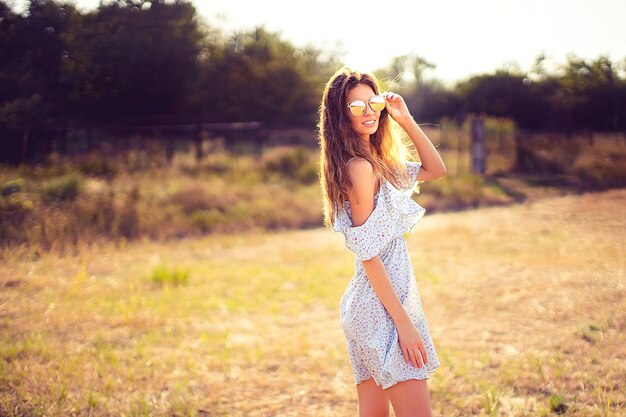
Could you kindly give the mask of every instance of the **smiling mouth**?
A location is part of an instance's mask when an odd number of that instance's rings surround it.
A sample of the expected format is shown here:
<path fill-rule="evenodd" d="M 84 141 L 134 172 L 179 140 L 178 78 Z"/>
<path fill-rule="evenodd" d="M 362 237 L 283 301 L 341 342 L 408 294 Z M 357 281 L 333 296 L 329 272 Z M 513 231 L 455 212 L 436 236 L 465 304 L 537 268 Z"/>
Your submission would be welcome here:
<path fill-rule="evenodd" d="M 366 126 L 372 126 L 377 122 L 374 120 L 371 120 L 361 123 Z"/>

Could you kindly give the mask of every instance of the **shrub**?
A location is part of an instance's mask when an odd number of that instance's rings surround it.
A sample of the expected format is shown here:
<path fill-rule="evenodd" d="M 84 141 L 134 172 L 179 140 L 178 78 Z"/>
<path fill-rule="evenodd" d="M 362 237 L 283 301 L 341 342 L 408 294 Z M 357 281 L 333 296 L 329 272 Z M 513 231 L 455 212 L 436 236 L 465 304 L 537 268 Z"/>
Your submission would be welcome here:
<path fill-rule="evenodd" d="M 123 236 L 130 239 L 138 237 L 140 234 L 140 223 L 139 219 L 138 210 L 134 203 L 128 202 L 124 207 L 119 213 L 118 224 L 117 224 L 119 233 Z"/>
<path fill-rule="evenodd" d="M 118 217 L 119 214 L 115 204 L 115 195 L 112 189 L 107 190 L 109 191 L 95 194 L 92 198 L 78 199 L 77 204 L 76 217 L 75 221 L 80 225 L 82 232 L 92 231 L 96 234 L 101 234 L 110 238 L 117 235 L 118 225 L 119 222 Z"/>
<path fill-rule="evenodd" d="M 117 173 L 118 169 L 113 162 L 111 162 L 110 158 L 104 157 L 96 153 L 91 153 L 79 161 L 78 168 L 83 174 L 93 176 L 100 176 L 110 178 L 114 177 Z"/>
<path fill-rule="evenodd" d="M 571 166 L 583 149 L 582 145 L 578 142 L 573 140 L 567 141 L 559 141 L 554 137 L 547 135 L 545 136 L 533 137 L 523 142 L 524 158 L 521 160 L 522 166 L 519 166 L 524 172 L 538 174 L 560 174 L 567 173 Z"/>
<path fill-rule="evenodd" d="M 510 203 L 521 196 L 504 190 L 497 182 L 485 177 L 470 173 L 467 173 L 456 176 L 446 176 L 435 181 L 424 183 L 420 185 L 422 191 L 417 199 L 418 202 L 431 212 L 446 210 L 458 210 L 471 207 L 475 208 L 489 205 Z"/>
<path fill-rule="evenodd" d="M 14 193 L 0 199 L 0 213 L 7 212 L 15 213 L 21 211 L 28 211 L 32 210 L 35 206 L 34 202 L 24 193 Z"/>
<path fill-rule="evenodd" d="M 596 146 L 593 152 L 585 153 L 578 158 L 571 168 L 573 173 L 581 180 L 587 188 L 601 189 L 626 186 L 626 165 L 622 163 L 626 155 L 626 149 L 615 147 L 612 149 L 608 147 Z"/>
<path fill-rule="evenodd" d="M 44 183 L 42 193 L 45 200 L 73 200 L 77 197 L 84 185 L 83 179 L 79 176 L 75 174 L 67 174 L 60 177 L 54 178 Z"/>
<path fill-rule="evenodd" d="M 291 178 L 303 183 L 311 183 L 317 181 L 318 177 L 318 171 L 316 163 L 316 158 L 313 158 L 314 153 L 301 146 L 295 147 L 278 147 L 266 153 L 262 159 L 262 165 L 264 172 L 272 174 L 278 174 L 284 177 Z"/>
<path fill-rule="evenodd" d="M 2 188 L 2 194 L 5 198 L 6 197 L 13 193 L 21 191 L 24 189 L 24 183 L 23 179 L 19 178 L 18 179 L 12 180 L 5 183 Z"/>
<path fill-rule="evenodd" d="M 30 231 L 33 217 L 32 214 L 35 210 L 35 203 L 27 197 L 26 193 L 17 192 L 4 197 L 0 197 L 0 247 L 10 243 L 18 243 L 24 240 Z"/>
<path fill-rule="evenodd" d="M 318 166 L 315 164 L 309 163 L 302 166 L 298 171 L 296 177 L 298 181 L 304 184 L 309 184 L 316 183 L 319 179 L 319 173 Z"/>
<path fill-rule="evenodd" d="M 213 202 L 205 187 L 197 183 L 187 185 L 180 189 L 171 196 L 169 200 L 173 203 L 180 206 L 185 214 L 190 214 L 197 211 L 207 210 L 213 208 Z"/>
<path fill-rule="evenodd" d="M 139 186 L 134 184 L 127 196 L 125 203 L 121 210 L 119 210 L 118 225 L 118 231 L 126 238 L 137 238 L 141 233 L 139 210 L 138 206 L 140 197 Z"/>
<path fill-rule="evenodd" d="M 209 192 L 205 186 L 200 183 L 191 183 L 178 190 L 169 198 L 169 202 L 180 206 L 185 214 L 189 215 L 195 212 L 214 209 L 223 212 L 238 200 L 237 196 L 230 190 L 218 184 Z"/>
<path fill-rule="evenodd" d="M 222 175 L 233 170 L 235 164 L 234 155 L 223 152 L 218 152 L 207 155 L 201 162 L 200 167 L 201 171 L 209 172 Z"/>
<path fill-rule="evenodd" d="M 223 223 L 225 218 L 224 214 L 214 209 L 209 210 L 201 211 L 196 211 L 191 214 L 191 218 L 194 225 L 199 227 L 202 232 L 207 232 L 215 230 L 219 225 Z"/>
<path fill-rule="evenodd" d="M 600 138 L 593 144 L 577 139 L 564 141 L 548 135 L 544 137 L 535 137 L 525 145 L 525 156 L 522 167 L 524 171 L 533 175 L 528 181 L 534 185 L 546 185 L 558 187 L 569 186 L 598 190 L 614 187 L 621 187 L 626 185 L 626 170 L 625 165 L 621 163 L 626 155 L 626 150 L 616 138 Z"/>

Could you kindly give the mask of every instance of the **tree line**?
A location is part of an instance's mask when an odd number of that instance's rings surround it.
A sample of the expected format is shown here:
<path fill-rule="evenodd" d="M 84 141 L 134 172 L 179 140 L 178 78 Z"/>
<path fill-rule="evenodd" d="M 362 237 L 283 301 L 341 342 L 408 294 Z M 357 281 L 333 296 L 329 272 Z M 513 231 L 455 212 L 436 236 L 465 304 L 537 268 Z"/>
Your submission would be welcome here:
<path fill-rule="evenodd" d="M 626 131 L 626 59 L 616 65 L 606 56 L 589 61 L 570 54 L 567 61 L 551 72 L 546 69 L 546 55 L 539 54 L 531 71 L 525 72 L 518 69 L 501 69 L 489 74 L 476 75 L 459 82 L 453 88 L 447 88 L 437 80 L 424 80 L 424 73 L 435 66 L 421 57 L 413 54 L 395 58 L 391 64 L 377 72 L 388 82 L 390 88 L 394 88 L 403 93 L 414 113 L 419 119 L 435 122 L 443 117 L 462 119 L 470 113 L 510 118 L 521 128 L 526 130 L 560 132 L 572 134 L 583 129 L 591 131 Z"/>
<path fill-rule="evenodd" d="M 211 27 L 199 17 L 193 5 L 187 1 L 143 0 L 119 0 L 101 4 L 96 10 L 82 14 L 72 5 L 49 0 L 31 0 L 24 14 L 15 13 L 6 2 L 0 1 L 0 152 L 5 160 L 19 160 L 24 147 L 31 148 L 33 141 L 46 141 L 51 132 L 84 126 L 137 126 L 258 121 L 269 127 L 313 126 L 324 82 L 339 64 L 334 56 L 312 46 L 298 48 L 262 27 L 228 34 Z"/>
<path fill-rule="evenodd" d="M 27 158 L 36 142 L 45 144 L 55 132 L 60 135 L 75 127 L 164 125 L 255 121 L 272 128 L 314 127 L 322 89 L 329 76 L 341 65 L 338 54 L 314 46 L 298 47 L 262 27 L 230 34 L 216 29 L 200 18 L 192 4 L 184 0 L 112 0 L 89 12 L 81 12 L 72 5 L 50 0 L 30 0 L 24 14 L 14 12 L 6 1 L 0 0 L 0 160 L 16 162 Z M 390 86 L 403 93 L 417 120 L 435 122 L 444 116 L 462 120 L 468 113 L 481 113 L 512 118 L 522 128 L 571 132 L 581 129 L 626 130 L 626 63 L 614 63 L 604 56 L 590 62 L 571 56 L 558 72 L 548 72 L 541 66 L 544 58 L 539 57 L 531 74 L 508 70 L 474 76 L 449 88 L 435 80 L 424 80 L 424 71 L 434 66 L 415 54 L 395 58 L 390 66 L 375 72 Z M 406 80 L 397 79 L 401 73 L 413 75 Z"/>

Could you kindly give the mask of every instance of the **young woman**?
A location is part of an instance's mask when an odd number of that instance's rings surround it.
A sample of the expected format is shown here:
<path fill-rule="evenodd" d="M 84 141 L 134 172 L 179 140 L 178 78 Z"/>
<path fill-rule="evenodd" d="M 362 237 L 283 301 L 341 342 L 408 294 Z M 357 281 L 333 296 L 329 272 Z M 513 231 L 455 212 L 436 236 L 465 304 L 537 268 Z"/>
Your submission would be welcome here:
<path fill-rule="evenodd" d="M 346 246 L 355 253 L 355 273 L 340 301 L 341 323 L 344 330 L 358 394 L 360 416 L 388 416 L 390 401 L 397 417 L 431 416 L 429 394 L 426 380 L 439 363 L 422 307 L 415 278 L 403 234 L 414 227 L 426 210 L 410 198 L 416 183 L 436 179 L 446 174 L 446 168 L 434 146 L 413 119 L 402 97 L 392 92 L 380 94 L 375 77 L 343 67 L 327 83 L 320 106 L 321 184 L 324 202 L 325 224 L 344 234 Z M 390 117 L 405 131 L 415 147 L 421 162 L 407 161 L 408 152 L 401 139 L 394 134 Z"/>

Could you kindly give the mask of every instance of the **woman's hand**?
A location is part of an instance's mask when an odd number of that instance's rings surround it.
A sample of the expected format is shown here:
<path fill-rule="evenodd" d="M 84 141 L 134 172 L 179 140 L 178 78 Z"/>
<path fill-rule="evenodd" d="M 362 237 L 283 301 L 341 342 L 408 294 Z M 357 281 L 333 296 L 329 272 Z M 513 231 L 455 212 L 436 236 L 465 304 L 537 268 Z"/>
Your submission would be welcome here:
<path fill-rule="evenodd" d="M 399 323 L 395 323 L 398 331 L 400 346 L 407 363 L 419 368 L 428 363 L 428 360 L 423 341 L 418 332 L 414 324 L 409 320 Z"/>
<path fill-rule="evenodd" d="M 404 100 L 399 94 L 391 92 L 386 92 L 382 94 L 384 95 L 386 102 L 386 109 L 390 116 L 399 124 L 403 122 L 408 120 L 412 120 L 412 117 Z"/>

